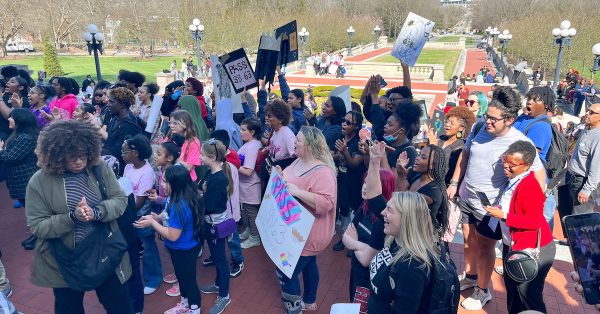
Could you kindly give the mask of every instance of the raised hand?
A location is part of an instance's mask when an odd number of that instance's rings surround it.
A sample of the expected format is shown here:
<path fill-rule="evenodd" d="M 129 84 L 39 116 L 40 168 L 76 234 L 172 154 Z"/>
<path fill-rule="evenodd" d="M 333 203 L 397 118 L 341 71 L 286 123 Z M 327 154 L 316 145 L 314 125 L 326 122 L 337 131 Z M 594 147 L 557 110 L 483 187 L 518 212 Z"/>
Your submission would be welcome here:
<path fill-rule="evenodd" d="M 381 142 L 375 141 L 371 147 L 370 148 L 370 153 L 369 151 L 371 161 L 374 161 L 379 162 L 383 157 L 385 153 L 385 148 L 386 146 L 384 142 Z"/>
<path fill-rule="evenodd" d="M 348 150 L 347 143 L 344 139 L 338 139 L 337 141 L 336 139 L 335 145 L 336 149 L 341 153 L 345 153 Z"/>

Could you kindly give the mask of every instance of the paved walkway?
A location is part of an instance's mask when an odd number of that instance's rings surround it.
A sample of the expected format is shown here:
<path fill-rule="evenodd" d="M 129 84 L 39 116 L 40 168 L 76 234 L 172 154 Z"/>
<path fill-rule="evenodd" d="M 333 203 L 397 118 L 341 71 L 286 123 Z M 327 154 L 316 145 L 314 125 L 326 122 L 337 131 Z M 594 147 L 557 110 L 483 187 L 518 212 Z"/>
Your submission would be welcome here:
<path fill-rule="evenodd" d="M 495 74 L 495 69 L 492 63 L 487 59 L 487 55 L 485 50 L 474 48 L 469 48 L 467 52 L 466 62 L 464 71 L 465 75 L 468 74 L 473 74 L 477 75 L 480 69 L 486 64 L 494 76 Z"/>

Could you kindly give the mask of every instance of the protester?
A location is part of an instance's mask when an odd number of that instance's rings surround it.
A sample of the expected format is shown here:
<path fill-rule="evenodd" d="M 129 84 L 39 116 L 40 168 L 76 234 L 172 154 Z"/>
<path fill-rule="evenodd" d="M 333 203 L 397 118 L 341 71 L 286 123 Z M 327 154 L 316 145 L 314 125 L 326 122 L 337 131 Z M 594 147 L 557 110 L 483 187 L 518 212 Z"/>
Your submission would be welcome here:
<path fill-rule="evenodd" d="M 165 202 L 165 210 L 159 215 L 153 213 L 142 217 L 134 224 L 138 228 L 151 227 L 162 237 L 171 257 L 176 276 L 179 280 L 181 299 L 180 303 L 165 312 L 167 314 L 185 313 L 188 309 L 190 314 L 200 314 L 201 298 L 196 278 L 196 263 L 198 254 L 201 248 L 202 239 L 200 231 L 203 224 L 202 200 L 196 186 L 188 174 L 188 170 L 179 164 L 166 168 L 163 184 L 163 188 L 169 196 Z M 209 313 L 213 313 L 212 307 Z"/>
<path fill-rule="evenodd" d="M 287 99 L 287 103 L 291 106 L 292 110 L 292 120 L 289 125 L 290 129 L 296 134 L 298 133 L 301 127 L 307 125 L 307 120 L 304 113 L 307 108 L 304 102 L 304 93 L 300 88 L 291 90 Z M 280 80 L 280 85 L 282 83 Z"/>
<path fill-rule="evenodd" d="M 204 88 L 201 82 L 195 78 L 191 77 L 185 81 L 185 87 L 183 95 L 190 95 L 196 97 L 199 103 L 199 106 L 202 118 L 205 122 L 208 118 L 208 113 L 204 96 L 203 97 L 204 92 Z"/>
<path fill-rule="evenodd" d="M 209 311 L 210 314 L 216 314 L 220 313 L 232 302 L 229 294 L 230 274 L 226 256 L 225 247 L 226 238 L 232 234 L 222 235 L 217 235 L 215 231 L 215 226 L 223 223 L 232 218 L 227 210 L 227 206 L 228 200 L 234 192 L 234 183 L 232 178 L 230 166 L 226 161 L 226 148 L 224 144 L 219 141 L 214 139 L 210 139 L 202 144 L 202 163 L 210 169 L 201 183 L 204 199 L 204 222 L 203 234 L 208 243 L 212 260 L 216 267 L 216 278 L 214 282 L 199 288 L 204 293 L 218 293 L 217 299 Z"/>
<path fill-rule="evenodd" d="M 502 161 L 504 173 L 509 180 L 508 184 L 500 196 L 500 200 L 496 206 L 485 206 L 484 208 L 496 221 L 500 220 L 503 242 L 503 261 L 506 261 L 507 255 L 511 250 L 539 249 L 537 275 L 528 282 L 517 282 L 505 273 L 503 277 L 506 288 L 508 313 L 521 313 L 528 310 L 533 311 L 546 312 L 543 293 L 544 283 L 555 257 L 556 248 L 552 238 L 552 233 L 546 222 L 543 211 L 546 197 L 535 177 L 534 173 L 529 171 L 538 152 L 530 142 L 524 141 L 516 141 L 510 145 L 502 157 Z"/>
<path fill-rule="evenodd" d="M 50 121 L 54 119 L 51 113 L 49 106 L 46 101 L 52 94 L 49 87 L 43 85 L 39 85 L 32 88 L 31 89 L 28 96 L 30 106 L 29 110 L 35 115 L 38 126 L 40 130 L 44 129 L 49 123 Z"/>
<path fill-rule="evenodd" d="M 185 141 L 181 150 L 181 156 L 178 162 L 189 170 L 192 181 L 196 181 L 199 179 L 197 176 L 196 168 L 201 166 L 201 143 L 198 137 L 195 124 L 192 120 L 191 116 L 187 111 L 177 110 L 172 113 L 169 122 L 170 130 L 165 140 L 166 142 L 174 135 L 179 135 L 185 138 Z"/>
<path fill-rule="evenodd" d="M 341 128 L 342 121 L 346 114 L 346 108 L 344 102 L 341 98 L 334 96 L 329 96 L 326 102 L 322 103 L 321 115 L 317 121 L 316 126 L 324 135 L 328 146 L 331 151 L 336 151 L 335 144 L 336 140 L 342 136 L 342 126 Z"/>
<path fill-rule="evenodd" d="M 72 119 L 75 109 L 79 103 L 74 94 L 72 94 L 73 86 L 71 82 L 68 78 L 64 77 L 56 77 L 51 80 L 52 87 L 53 86 L 55 90 L 56 98 L 49 104 L 50 108 L 53 112 L 56 111 L 60 114 L 61 119 L 68 120 Z"/>
<path fill-rule="evenodd" d="M 285 309 L 288 314 L 300 314 L 303 310 L 312 311 L 317 309 L 316 299 L 319 282 L 319 271 L 316 260 L 318 255 L 322 252 L 332 239 L 334 232 L 337 184 L 333 160 L 322 132 L 317 128 L 303 126 L 296 137 L 295 154 L 298 158 L 283 171 L 278 165 L 277 171 L 281 173 L 286 183 L 289 193 L 299 201 L 315 218 L 310 232 L 294 271 L 290 279 L 277 268 L 277 275 L 281 285 Z M 301 296 L 300 284 L 298 276 L 302 272 L 304 292 Z"/>
<path fill-rule="evenodd" d="M 475 287 L 473 294 L 460 304 L 467 310 L 478 310 L 491 300 L 492 296 L 488 289 L 495 258 L 494 250 L 495 242 L 501 238 L 501 233 L 498 227 L 492 228 L 489 224 L 489 216 L 485 216 L 485 211 L 476 192 L 485 193 L 490 202 L 496 203 L 501 200 L 497 197 L 501 192 L 500 188 L 506 184 L 506 178 L 501 172 L 501 167 L 489 167 L 499 162 L 501 156 L 510 144 L 519 140 L 531 141 L 520 132 L 512 127 L 521 107 L 520 98 L 510 87 L 501 86 L 495 89 L 492 101 L 489 103 L 487 113 L 483 116 L 485 120 L 485 125 L 479 122 L 474 127 L 466 142 L 448 189 L 448 198 L 454 198 L 457 192 L 459 182 L 461 182 L 459 194 L 460 198 L 459 203 L 462 213 L 461 221 L 465 240 L 465 271 L 459 277 L 461 281 L 461 291 Z M 531 168 L 541 186 L 545 187 L 545 169 L 537 155 Z"/>
<path fill-rule="evenodd" d="M 467 108 L 474 114 L 476 118 L 476 122 L 484 123 L 483 116 L 487 111 L 488 107 L 488 99 L 485 94 L 479 91 L 474 91 L 469 94 L 466 104 Z"/>
<path fill-rule="evenodd" d="M 12 132 L 8 125 L 8 119 L 13 108 L 29 108 L 29 100 L 27 96 L 28 94 L 29 88 L 26 80 L 18 76 L 13 76 L 8 81 L 4 92 L 0 100 L 0 140 L 4 141 L 9 137 Z"/>
<path fill-rule="evenodd" d="M 101 142 L 98 133 L 90 124 L 74 121 L 59 121 L 50 125 L 40 136 L 36 152 L 40 169 L 31 179 L 28 185 L 26 195 L 26 213 L 28 226 L 37 238 L 36 248 L 32 268 L 32 282 L 38 286 L 52 288 L 54 293 L 54 312 L 59 313 L 84 313 L 83 302 L 84 292 L 73 289 L 66 283 L 58 264 L 63 262 L 61 258 L 57 260 L 51 248 L 59 245 L 54 239 L 71 249 L 101 228 L 109 227 L 114 233 L 118 231 L 116 219 L 123 214 L 127 201 L 114 175 L 108 166 L 99 159 Z M 116 265 L 115 270 L 109 274 L 100 273 L 102 283 L 95 289 L 101 304 L 108 313 L 134 313 L 126 284 L 131 273 L 129 257 L 123 254 L 120 264 Z M 104 190 L 100 190 L 96 180 L 104 181 Z"/>
<path fill-rule="evenodd" d="M 260 140 L 262 129 L 259 121 L 255 119 L 244 119 L 241 125 L 241 133 L 244 144 L 238 151 L 239 157 L 243 160 L 239 170 L 240 200 L 242 204 L 242 220 L 243 224 L 246 228 L 240 235 L 240 239 L 245 241 L 241 243 L 241 248 L 246 249 L 261 245 L 259 233 L 255 222 L 261 202 L 261 182 L 259 177 L 255 170 L 259 152 L 262 148 L 262 144 Z"/>
<path fill-rule="evenodd" d="M 209 138 L 209 133 L 206 124 L 201 115 L 201 106 L 198 101 L 198 97 L 188 95 L 180 97 L 178 104 L 181 110 L 187 111 L 189 113 L 194 125 L 198 139 L 202 142 Z"/>

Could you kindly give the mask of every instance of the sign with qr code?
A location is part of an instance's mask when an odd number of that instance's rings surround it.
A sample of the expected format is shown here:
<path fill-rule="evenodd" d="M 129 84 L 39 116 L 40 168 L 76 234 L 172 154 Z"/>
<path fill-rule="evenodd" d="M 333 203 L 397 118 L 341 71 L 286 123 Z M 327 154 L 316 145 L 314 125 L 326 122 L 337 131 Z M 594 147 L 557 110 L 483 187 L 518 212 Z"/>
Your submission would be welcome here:
<path fill-rule="evenodd" d="M 228 76 L 236 93 L 241 93 L 245 88 L 246 90 L 258 86 L 258 81 L 246 54 L 243 48 L 239 49 L 219 57 L 219 60 Z"/>

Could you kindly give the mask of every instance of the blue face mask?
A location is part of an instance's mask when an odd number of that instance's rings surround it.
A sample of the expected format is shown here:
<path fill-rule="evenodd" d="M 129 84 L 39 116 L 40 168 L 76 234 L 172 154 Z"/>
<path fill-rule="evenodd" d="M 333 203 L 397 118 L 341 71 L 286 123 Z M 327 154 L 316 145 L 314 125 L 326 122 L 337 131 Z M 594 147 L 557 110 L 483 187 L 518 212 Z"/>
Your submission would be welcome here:
<path fill-rule="evenodd" d="M 393 133 L 388 135 L 384 135 L 384 137 L 383 138 L 385 142 L 391 143 L 395 142 L 398 138 L 397 133 L 399 133 L 400 129 L 399 130 Z"/>
<path fill-rule="evenodd" d="M 182 96 L 183 90 L 181 89 L 175 92 L 171 95 L 172 100 L 176 100 Z"/>

